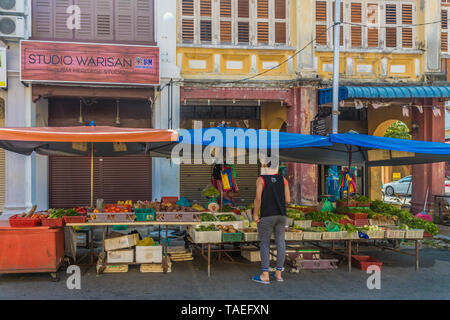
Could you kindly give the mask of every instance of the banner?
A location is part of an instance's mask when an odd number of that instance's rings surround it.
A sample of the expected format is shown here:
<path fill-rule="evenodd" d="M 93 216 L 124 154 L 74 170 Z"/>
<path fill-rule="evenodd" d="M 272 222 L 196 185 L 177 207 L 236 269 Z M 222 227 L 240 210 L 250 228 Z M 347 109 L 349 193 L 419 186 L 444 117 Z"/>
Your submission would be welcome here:
<path fill-rule="evenodd" d="M 21 40 L 21 81 L 58 82 L 81 83 L 116 84 L 145 85 L 159 85 L 159 48 L 148 46 L 120 45 L 65 42 L 35 41 Z"/>
<path fill-rule="evenodd" d="M 0 87 L 2 88 L 6 88 L 7 86 L 7 69 L 6 52 L 6 48 L 2 47 L 0 49 Z"/>

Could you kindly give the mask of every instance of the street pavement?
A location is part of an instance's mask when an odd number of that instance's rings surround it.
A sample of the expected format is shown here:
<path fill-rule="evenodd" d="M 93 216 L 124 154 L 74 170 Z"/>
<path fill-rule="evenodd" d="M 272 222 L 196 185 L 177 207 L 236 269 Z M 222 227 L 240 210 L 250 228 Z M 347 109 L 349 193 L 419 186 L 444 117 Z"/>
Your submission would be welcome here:
<path fill-rule="evenodd" d="M 450 299 L 450 250 L 441 248 L 425 248 L 421 250 L 420 269 L 417 273 L 414 268 L 414 257 L 399 254 L 367 247 L 360 247 L 361 253 L 370 255 L 384 262 L 381 274 L 381 289 L 369 290 L 366 285 L 369 274 L 355 268 L 349 274 L 346 262 L 342 263 L 338 270 L 328 271 L 302 271 L 298 273 L 284 273 L 285 283 L 272 282 L 269 286 L 255 283 L 249 279 L 260 271 L 259 263 L 251 263 L 237 256 L 235 262 L 223 260 L 212 265 L 211 278 L 207 278 L 207 265 L 198 255 L 194 261 L 173 263 L 172 272 L 167 274 L 157 273 L 140 273 L 137 266 L 131 266 L 129 273 L 120 273 L 96 275 L 94 267 L 81 276 L 81 290 L 69 290 L 66 285 L 67 274 L 63 271 L 59 272 L 61 280 L 57 282 L 51 282 L 49 274 L 0 275 L 0 299 L 72 299 L 219 299 L 259 300 L 272 299 L 437 299 Z"/>

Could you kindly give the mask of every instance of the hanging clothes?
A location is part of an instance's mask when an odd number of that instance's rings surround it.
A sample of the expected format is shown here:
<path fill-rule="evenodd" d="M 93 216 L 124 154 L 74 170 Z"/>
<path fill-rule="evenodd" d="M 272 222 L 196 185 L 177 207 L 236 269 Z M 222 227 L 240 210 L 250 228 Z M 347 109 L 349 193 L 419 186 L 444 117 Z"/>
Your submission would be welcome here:
<path fill-rule="evenodd" d="M 346 192 L 355 193 L 356 191 L 356 185 L 354 175 L 346 169 L 340 173 L 339 179 L 339 183 L 340 187 L 344 194 Z"/>
<path fill-rule="evenodd" d="M 333 196 L 334 197 L 329 200 L 334 201 L 338 199 L 339 199 L 340 189 L 339 179 L 339 175 L 337 171 L 337 167 L 336 169 L 332 168 L 329 168 L 328 172 L 329 174 L 326 180 L 326 193 Z"/>

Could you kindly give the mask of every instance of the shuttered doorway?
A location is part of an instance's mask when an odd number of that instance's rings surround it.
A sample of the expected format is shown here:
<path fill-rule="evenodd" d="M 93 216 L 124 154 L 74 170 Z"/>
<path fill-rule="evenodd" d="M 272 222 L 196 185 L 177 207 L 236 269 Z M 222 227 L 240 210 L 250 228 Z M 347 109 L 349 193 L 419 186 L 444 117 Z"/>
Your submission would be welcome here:
<path fill-rule="evenodd" d="M 151 158 L 143 155 L 137 155 L 135 156 L 112 157 L 94 158 L 94 206 L 96 198 L 102 198 L 107 203 L 115 203 L 119 200 L 152 200 L 152 175 Z M 88 157 L 49 156 L 49 183 L 50 207 L 55 208 L 68 208 L 78 206 L 90 206 L 90 162 Z"/>
<path fill-rule="evenodd" d="M 196 200 L 202 205 L 206 205 L 207 201 L 202 194 L 202 190 L 209 184 L 211 179 L 212 165 L 192 165 L 184 164 L 180 166 L 180 195 L 187 198 L 191 203 Z M 236 198 L 237 205 L 247 205 L 254 201 L 256 189 L 256 180 L 259 174 L 259 168 L 257 164 L 253 165 L 240 165 L 236 164 L 235 167 L 237 178 L 237 183 L 240 190 L 240 196 Z"/>

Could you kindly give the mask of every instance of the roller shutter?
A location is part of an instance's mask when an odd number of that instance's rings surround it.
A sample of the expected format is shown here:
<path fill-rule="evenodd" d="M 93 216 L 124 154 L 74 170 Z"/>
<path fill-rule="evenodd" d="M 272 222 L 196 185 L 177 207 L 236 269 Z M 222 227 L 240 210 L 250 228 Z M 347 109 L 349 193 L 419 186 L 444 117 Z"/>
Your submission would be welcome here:
<path fill-rule="evenodd" d="M 94 204 L 96 199 L 100 198 L 104 199 L 105 203 L 115 203 L 119 200 L 152 200 L 152 175 L 151 158 L 143 155 L 135 156 L 111 157 L 94 158 Z M 90 206 L 90 161 L 88 157 L 49 156 L 49 170 L 50 176 L 49 181 L 50 207 L 55 208 L 65 208 L 79 206 Z"/>
<path fill-rule="evenodd" d="M 200 204 L 205 205 L 207 201 L 204 198 L 201 191 L 209 184 L 211 179 L 212 165 L 189 165 L 185 164 L 180 166 L 180 195 L 191 201 L 197 200 Z M 259 174 L 259 167 L 256 165 L 234 165 L 237 176 L 237 183 L 240 190 L 240 196 L 236 199 L 238 205 L 247 205 L 254 201 L 256 189 L 256 180 Z"/>

